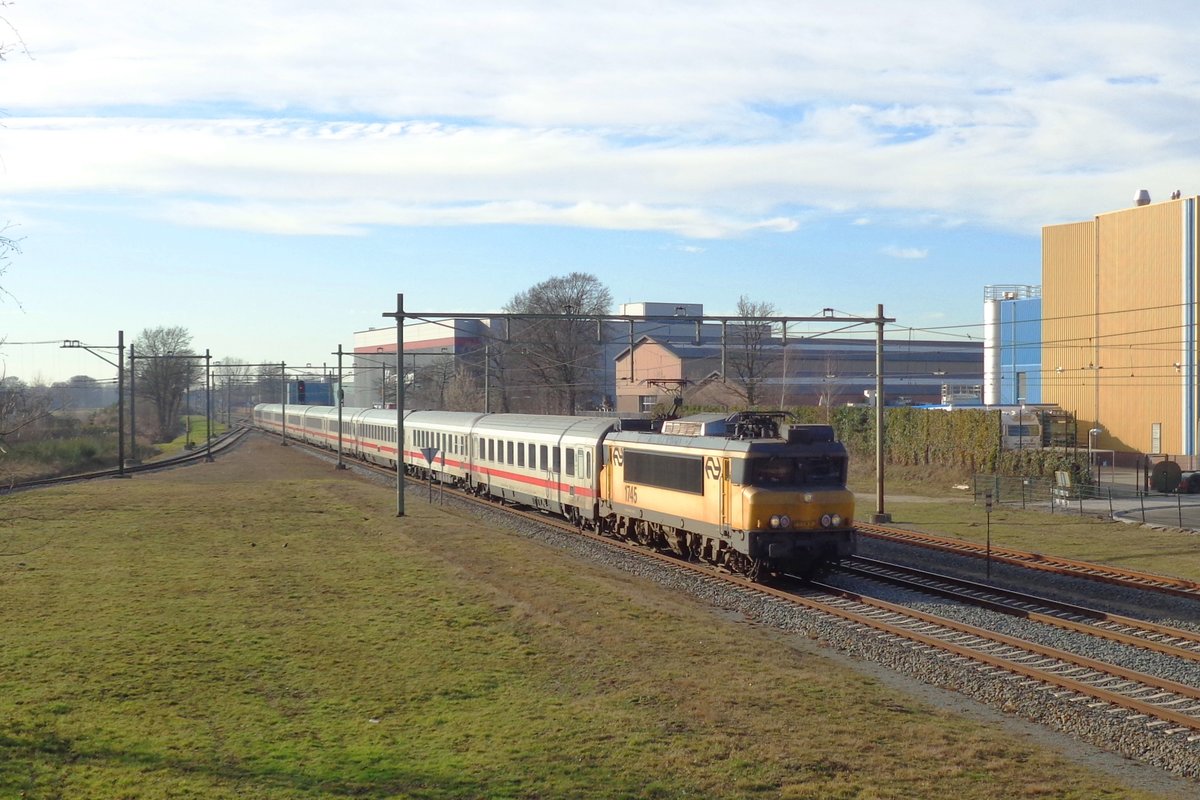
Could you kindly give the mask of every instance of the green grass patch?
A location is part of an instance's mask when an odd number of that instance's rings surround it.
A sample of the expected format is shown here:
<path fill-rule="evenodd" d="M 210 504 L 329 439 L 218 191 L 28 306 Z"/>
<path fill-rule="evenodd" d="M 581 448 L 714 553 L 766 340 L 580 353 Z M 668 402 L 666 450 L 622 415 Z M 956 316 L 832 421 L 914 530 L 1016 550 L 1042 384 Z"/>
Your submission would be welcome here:
<path fill-rule="evenodd" d="M 991 541 L 994 545 L 1100 563 L 1104 563 L 1200 581 L 1200 534 L 1150 528 L 1107 519 L 1097 515 L 1081 515 L 1068 508 L 1052 514 L 1044 504 L 1041 510 L 1023 509 L 1007 505 L 996 505 L 991 514 Z M 901 500 L 887 502 L 886 507 L 896 524 L 981 543 L 988 538 L 988 517 L 985 506 L 968 501 L 948 502 L 916 502 Z M 864 508 L 857 513 L 865 518 L 872 509 Z"/>
<path fill-rule="evenodd" d="M 510 533 L 481 531 L 474 520 L 416 502 L 397 520 L 392 493 L 256 440 L 228 458 L 171 473 L 5 497 L 0 535 L 0 797 L 409 798 L 1127 798 L 1148 797 L 1008 735 L 923 706 L 780 636 L 723 618 L 703 606 L 624 574 L 589 565 Z"/>
<path fill-rule="evenodd" d="M 193 415 L 182 418 L 185 428 L 184 432 L 171 441 L 154 445 L 158 456 L 169 456 L 176 455 L 183 451 L 205 447 L 207 443 L 209 427 L 207 418 L 203 415 Z M 228 426 L 217 420 L 212 421 L 212 436 L 216 437 L 228 430 Z"/>

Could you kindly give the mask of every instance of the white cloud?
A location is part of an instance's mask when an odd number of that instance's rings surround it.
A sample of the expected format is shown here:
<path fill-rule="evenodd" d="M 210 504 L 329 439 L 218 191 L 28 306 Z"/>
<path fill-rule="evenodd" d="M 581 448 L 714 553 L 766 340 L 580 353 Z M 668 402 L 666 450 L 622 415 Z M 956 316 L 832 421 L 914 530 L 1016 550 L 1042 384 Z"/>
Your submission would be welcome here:
<path fill-rule="evenodd" d="M 925 259 L 928 255 L 928 249 L 909 247 L 902 247 L 891 245 L 882 248 L 881 252 L 885 255 L 898 259 L 911 260 Z"/>
<path fill-rule="evenodd" d="M 820 9 L 779 1 L 586 5 L 464 0 L 442 11 L 429 3 L 355 0 L 343 4 L 222 1 L 196 6 L 121 0 L 101 4 L 67 1 L 15 8 L 15 19 L 35 57 L 5 62 L 7 125 L 0 130 L 6 192 L 16 202 L 32 203 L 58 193 L 124 193 L 175 220 L 248 230 L 353 235 L 372 225 L 535 224 L 665 231 L 695 239 L 796 230 L 821 213 L 906 215 L 916 224 L 972 224 L 1031 233 L 1046 224 L 1121 205 L 1142 185 L 1164 196 L 1185 176 L 1200 172 L 1194 117 L 1200 103 L 1200 73 L 1170 5 L 1088 7 L 946 2 L 920 5 L 860 3 Z M 894 257 L 924 257 L 925 252 L 900 249 Z"/>

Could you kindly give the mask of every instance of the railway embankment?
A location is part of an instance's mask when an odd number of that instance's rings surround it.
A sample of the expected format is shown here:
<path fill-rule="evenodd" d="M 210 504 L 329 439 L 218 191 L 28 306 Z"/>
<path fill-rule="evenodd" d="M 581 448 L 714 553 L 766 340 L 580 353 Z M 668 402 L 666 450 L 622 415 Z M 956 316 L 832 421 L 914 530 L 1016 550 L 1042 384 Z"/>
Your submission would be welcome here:
<path fill-rule="evenodd" d="M 415 491 L 404 518 L 396 519 L 391 491 L 256 436 L 227 457 L 162 474 L 49 489 L 5 498 L 0 547 L 0 794 L 39 796 L 180 796 L 289 798 L 323 796 L 819 797 L 856 796 L 985 798 L 1034 795 L 1076 798 L 1180 796 L 1196 786 L 841 655 L 818 640 L 781 634 L 604 564 L 593 564 L 450 507 L 427 506 Z"/>

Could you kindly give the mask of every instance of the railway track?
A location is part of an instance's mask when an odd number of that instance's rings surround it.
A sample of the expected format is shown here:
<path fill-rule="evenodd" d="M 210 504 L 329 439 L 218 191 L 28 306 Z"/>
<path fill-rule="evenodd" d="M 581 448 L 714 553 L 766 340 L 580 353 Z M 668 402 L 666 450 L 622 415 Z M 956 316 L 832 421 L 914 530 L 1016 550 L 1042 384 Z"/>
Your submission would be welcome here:
<path fill-rule="evenodd" d="M 1088 703 L 1090 708 L 1112 714 L 1126 713 L 1126 721 L 1142 721 L 1147 729 L 1171 735 L 1184 734 L 1189 742 L 1200 742 L 1200 688 L 1133 670 L 1112 663 L 1089 658 L 1067 650 L 1047 646 L 855 593 L 825 584 L 815 583 L 813 593 L 803 599 L 810 608 L 833 614 L 854 625 L 865 625 L 885 635 L 899 637 L 937 653 L 970 660 L 986 668 L 1000 670 L 1030 682 L 1023 685 L 1032 691 L 1070 692 L 1072 696 L 1059 695 L 1060 700 Z"/>
<path fill-rule="evenodd" d="M 0 494 L 8 493 L 85 481 L 109 478 L 156 471 L 207 460 L 235 445 L 253 429 L 241 425 L 213 438 L 211 447 L 199 448 L 166 458 L 140 464 L 125 465 L 123 470 L 116 467 L 83 473 L 0 485 Z"/>
<path fill-rule="evenodd" d="M 1200 633 L 1034 595 L 860 556 L 842 561 L 837 569 L 842 572 L 861 576 L 917 591 L 944 597 L 1037 622 L 1190 661 L 1200 663 Z"/>
<path fill-rule="evenodd" d="M 922 532 L 860 522 L 857 526 L 859 535 L 981 559 L 989 558 L 995 562 L 1142 590 L 1150 590 L 1200 601 L 1200 584 L 1184 579 L 1116 567 L 994 546 L 989 549 L 984 545 L 964 540 L 938 536 Z"/>
<path fill-rule="evenodd" d="M 769 586 L 590 532 L 538 512 L 528 511 L 446 488 L 445 494 L 454 500 L 511 516 L 659 564 L 672 572 L 683 573 L 724 596 L 737 595 L 774 608 L 815 614 L 851 631 L 852 635 L 874 637 L 885 647 L 902 647 L 909 655 L 962 668 L 971 674 L 1005 683 L 1009 690 L 1034 698 L 1030 704 L 1049 699 L 1081 712 L 1135 727 L 1143 735 L 1181 739 L 1189 749 L 1200 743 L 1200 686 L 1133 669 L 1116 662 L 1087 656 L 1063 647 L 1052 646 L 823 583 L 783 583 Z M 973 587 L 938 576 L 917 577 L 905 568 L 910 580 L 925 581 L 918 591 L 955 591 L 956 601 L 1059 627 L 1069 627 L 1074 634 L 1151 650 L 1192 667 L 1200 661 L 1200 634 L 1179 631 L 1062 603 L 1054 603 L 977 584 Z M 1136 584 L 1144 590 L 1161 591 L 1153 581 Z M 893 565 L 873 565 L 877 579 Z M 375 470 L 381 474 L 395 476 L 391 470 Z M 413 491 L 424 488 L 414 479 Z"/>

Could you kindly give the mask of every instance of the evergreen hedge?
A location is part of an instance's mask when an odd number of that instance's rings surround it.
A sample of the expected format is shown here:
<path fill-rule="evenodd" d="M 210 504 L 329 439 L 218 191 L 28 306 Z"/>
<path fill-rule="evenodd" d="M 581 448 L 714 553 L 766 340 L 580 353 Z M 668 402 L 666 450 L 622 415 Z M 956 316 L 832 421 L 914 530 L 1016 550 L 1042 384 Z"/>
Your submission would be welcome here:
<path fill-rule="evenodd" d="M 887 463 L 899 465 L 949 467 L 977 473 L 1051 477 L 1058 470 L 1072 471 L 1078 474 L 1086 472 L 1086 455 L 1073 450 L 1053 449 L 1001 450 L 1001 420 L 999 411 L 982 409 L 960 409 L 952 411 L 906 407 L 889 407 L 884 409 L 884 445 Z M 845 445 L 853 459 L 875 458 L 875 408 L 861 406 L 819 407 L 802 406 L 788 409 L 800 423 L 831 424 L 837 437 Z M 680 416 L 704 412 L 733 410 L 710 407 L 686 407 L 680 410 Z"/>

